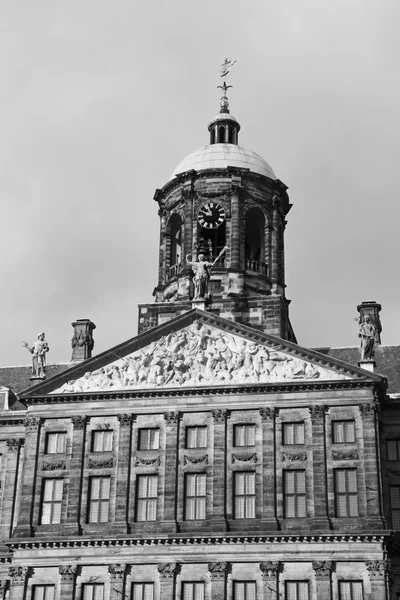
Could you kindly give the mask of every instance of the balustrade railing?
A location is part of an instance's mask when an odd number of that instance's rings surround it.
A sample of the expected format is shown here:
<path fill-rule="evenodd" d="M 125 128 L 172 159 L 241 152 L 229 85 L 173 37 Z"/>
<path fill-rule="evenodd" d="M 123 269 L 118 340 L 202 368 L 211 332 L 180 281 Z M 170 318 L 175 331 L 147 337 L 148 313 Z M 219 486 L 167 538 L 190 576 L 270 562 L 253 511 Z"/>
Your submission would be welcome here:
<path fill-rule="evenodd" d="M 268 274 L 268 266 L 267 264 L 260 261 L 255 260 L 251 259 L 246 259 L 245 263 L 246 265 L 246 270 L 262 274 L 267 276 Z"/>
<path fill-rule="evenodd" d="M 166 279 L 168 280 L 173 278 L 179 275 L 181 272 L 183 268 L 183 262 L 182 264 L 181 262 L 174 265 L 173 265 L 166 270 Z"/>

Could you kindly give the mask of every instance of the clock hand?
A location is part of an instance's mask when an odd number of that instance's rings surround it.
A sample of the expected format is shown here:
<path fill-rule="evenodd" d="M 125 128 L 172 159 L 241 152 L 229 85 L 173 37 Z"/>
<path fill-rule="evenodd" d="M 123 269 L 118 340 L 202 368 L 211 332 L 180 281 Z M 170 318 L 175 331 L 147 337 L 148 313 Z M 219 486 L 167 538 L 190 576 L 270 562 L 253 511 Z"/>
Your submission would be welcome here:
<path fill-rule="evenodd" d="M 207 212 L 205 214 L 208 216 L 212 216 L 212 212 L 210 208 L 211 207 L 206 206 L 208 207 L 204 207 L 205 209 L 207 208 Z"/>

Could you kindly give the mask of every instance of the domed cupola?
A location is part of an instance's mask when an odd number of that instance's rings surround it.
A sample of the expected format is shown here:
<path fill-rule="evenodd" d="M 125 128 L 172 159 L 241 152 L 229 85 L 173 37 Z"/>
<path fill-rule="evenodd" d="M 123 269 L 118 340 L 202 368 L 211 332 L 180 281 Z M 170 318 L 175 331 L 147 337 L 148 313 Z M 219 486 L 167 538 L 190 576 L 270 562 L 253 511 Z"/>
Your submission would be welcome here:
<path fill-rule="evenodd" d="M 219 87 L 224 91 L 220 101 L 220 113 L 208 124 L 208 129 L 210 133 L 210 144 L 226 143 L 238 145 L 238 133 L 240 130 L 240 125 L 233 115 L 230 114 L 229 107 L 229 101 L 227 95 L 227 91 L 231 86 L 227 86 L 225 80 L 223 85 Z"/>

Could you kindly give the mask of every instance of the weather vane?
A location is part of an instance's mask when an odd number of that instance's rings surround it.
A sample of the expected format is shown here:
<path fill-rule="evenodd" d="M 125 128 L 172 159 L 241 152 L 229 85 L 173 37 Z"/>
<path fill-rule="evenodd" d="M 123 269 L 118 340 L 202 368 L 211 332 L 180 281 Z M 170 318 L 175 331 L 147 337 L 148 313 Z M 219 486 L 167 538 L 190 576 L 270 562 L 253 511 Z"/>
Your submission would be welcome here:
<path fill-rule="evenodd" d="M 220 104 L 221 108 L 221 112 L 229 112 L 229 102 L 227 96 L 227 90 L 233 86 L 226 84 L 226 77 L 236 62 L 236 61 L 229 58 L 225 58 L 223 64 L 222 62 L 220 76 L 224 78 L 223 84 L 221 86 L 217 86 L 217 88 L 222 89 L 223 94 L 221 98 Z"/>

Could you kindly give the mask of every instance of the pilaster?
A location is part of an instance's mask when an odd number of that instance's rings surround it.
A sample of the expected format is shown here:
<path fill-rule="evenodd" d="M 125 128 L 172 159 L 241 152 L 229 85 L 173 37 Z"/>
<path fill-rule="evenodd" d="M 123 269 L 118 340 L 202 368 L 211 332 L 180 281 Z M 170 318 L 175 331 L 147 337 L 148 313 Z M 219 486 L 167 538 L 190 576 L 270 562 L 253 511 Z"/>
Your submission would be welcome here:
<path fill-rule="evenodd" d="M 276 516 L 276 484 L 275 461 L 275 408 L 263 407 L 259 411 L 261 416 L 262 424 L 262 462 L 263 466 L 262 475 L 262 487 L 263 509 L 262 520 L 263 530 L 269 531 L 278 529 L 278 522 Z"/>
<path fill-rule="evenodd" d="M 75 565 L 63 565 L 59 567 L 60 581 L 60 600 L 72 600 L 74 597 L 76 581 L 76 578 L 79 573 L 79 568 Z"/>
<path fill-rule="evenodd" d="M 160 600 L 173 600 L 174 596 L 175 580 L 177 567 L 177 563 L 158 563 L 157 566 L 160 578 Z"/>
<path fill-rule="evenodd" d="M 8 438 L 6 441 L 7 451 L 5 463 L 5 475 L 3 495 L 1 511 L 2 513 L 2 521 L 1 534 L 5 537 L 11 537 L 16 506 L 17 499 L 16 494 L 20 464 L 20 455 L 24 440 L 16 438 Z"/>
<path fill-rule="evenodd" d="M 331 581 L 332 561 L 313 561 L 312 563 L 315 574 L 317 589 L 317 596 L 318 600 L 331 600 Z"/>
<path fill-rule="evenodd" d="M 366 567 L 368 571 L 371 585 L 371 597 L 374 600 L 387 600 L 386 589 L 386 585 L 389 569 L 389 563 L 385 560 L 377 560 L 375 561 L 366 561 Z"/>
<path fill-rule="evenodd" d="M 10 587 L 9 600 L 25 600 L 25 591 L 26 583 L 31 574 L 31 571 L 30 567 L 22 566 L 13 566 L 9 567 Z"/>
<path fill-rule="evenodd" d="M 132 454 L 131 450 L 132 440 L 132 422 L 136 420 L 136 416 L 129 414 L 121 414 L 117 416 L 120 425 L 119 434 L 118 454 L 116 484 L 116 498 L 115 521 L 112 527 L 113 532 L 124 534 L 128 533 L 128 518 L 129 496 L 130 485 L 131 459 Z"/>
<path fill-rule="evenodd" d="M 281 569 L 281 564 L 277 561 L 265 561 L 259 563 L 260 569 L 262 573 L 262 577 L 264 584 L 264 591 L 263 600 L 278 600 L 279 596 L 279 573 Z"/>
<path fill-rule="evenodd" d="M 229 567 L 228 562 L 208 562 L 208 569 L 210 573 L 211 583 L 211 599 L 222 599 L 226 597 L 226 579 Z"/>
<path fill-rule="evenodd" d="M 18 523 L 14 535 L 17 537 L 29 537 L 33 535 L 32 521 L 34 501 L 36 486 L 37 464 L 38 444 L 40 428 L 40 419 L 29 417 L 24 420 L 25 432 L 24 465 L 23 469 L 20 502 L 20 507 Z"/>
<path fill-rule="evenodd" d="M 0 580 L 0 600 L 6 600 L 6 595 L 8 591 L 9 587 L 9 580 L 3 579 L 5 580 Z"/>
<path fill-rule="evenodd" d="M 225 506 L 226 467 L 226 425 L 227 409 L 216 409 L 211 411 L 214 423 L 214 432 L 213 439 L 214 443 L 213 456 L 213 497 L 212 526 L 214 532 L 222 531 L 226 531 L 227 527 L 226 519 Z"/>
<path fill-rule="evenodd" d="M 82 474 L 83 466 L 86 420 L 85 416 L 70 417 L 73 425 L 73 434 L 69 484 L 68 501 L 68 509 L 65 530 L 67 534 L 74 535 L 78 535 L 82 533 L 81 520 L 81 500 Z"/>
<path fill-rule="evenodd" d="M 312 424 L 313 479 L 314 491 L 313 495 L 314 507 L 314 517 L 311 523 L 312 530 L 325 530 L 330 529 L 330 522 L 328 516 L 327 494 L 326 481 L 326 454 L 325 441 L 326 437 L 325 432 L 325 410 L 324 406 L 316 405 L 310 407 L 310 413 Z"/>
<path fill-rule="evenodd" d="M 118 564 L 109 564 L 108 569 L 110 576 L 110 600 L 120 600 L 125 597 L 125 590 L 126 568 L 126 564 L 116 563 Z"/>
<path fill-rule="evenodd" d="M 363 458 L 363 462 L 366 486 L 366 515 L 368 522 L 368 527 L 381 529 L 385 526 L 382 511 L 379 493 L 380 485 L 379 486 L 380 467 L 376 450 L 378 443 L 377 436 L 378 430 L 376 414 L 378 405 L 372 403 L 370 404 L 360 404 L 359 406 L 363 423 L 363 443 L 364 447 Z"/>
<path fill-rule="evenodd" d="M 240 210 L 239 195 L 237 191 L 233 191 L 231 197 L 231 232 L 230 255 L 230 268 L 236 270 L 240 270 Z"/>
<path fill-rule="evenodd" d="M 177 490 L 178 450 L 179 428 L 179 412 L 171 412 L 164 413 L 164 418 L 166 425 L 166 438 L 165 461 L 165 483 L 163 520 L 161 526 L 161 531 L 166 532 L 175 532 L 177 529 Z"/>

